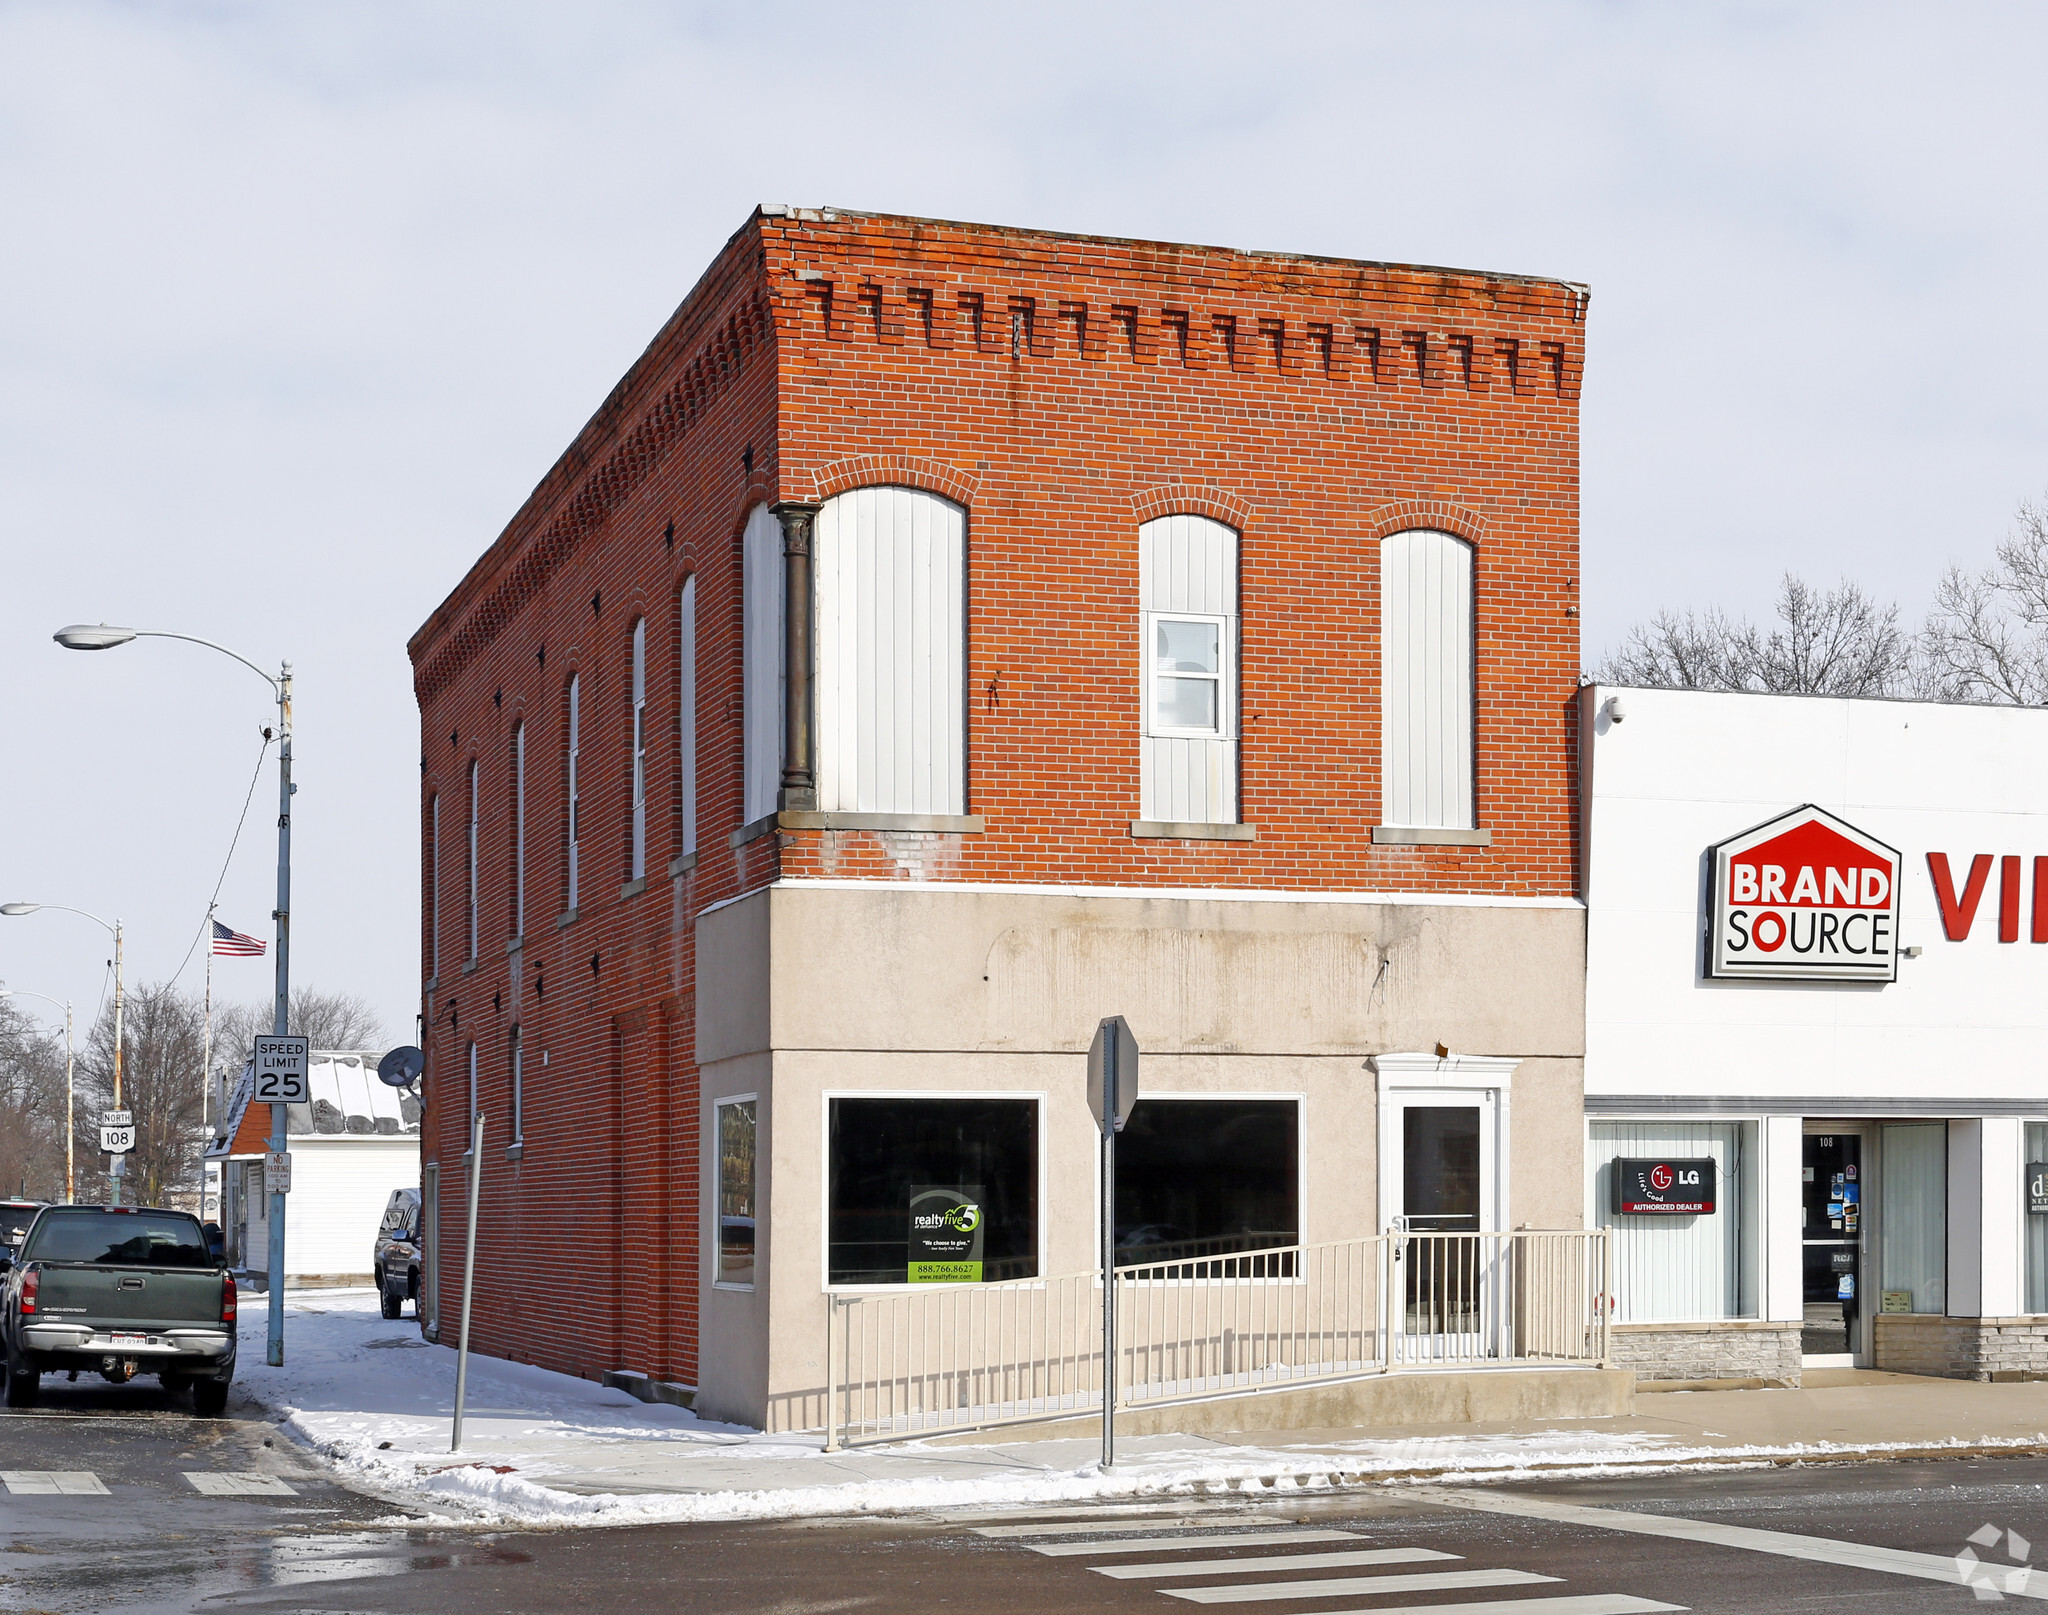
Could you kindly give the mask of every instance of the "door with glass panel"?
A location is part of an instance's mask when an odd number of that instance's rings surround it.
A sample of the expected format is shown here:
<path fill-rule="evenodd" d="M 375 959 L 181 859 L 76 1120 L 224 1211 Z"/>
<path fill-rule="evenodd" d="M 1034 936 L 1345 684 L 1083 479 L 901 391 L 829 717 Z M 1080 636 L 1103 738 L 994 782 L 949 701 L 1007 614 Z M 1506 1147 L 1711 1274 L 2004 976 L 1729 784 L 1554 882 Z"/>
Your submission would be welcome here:
<path fill-rule="evenodd" d="M 1802 1161 L 1802 1252 L 1803 1288 L 1802 1361 L 1808 1366 L 1853 1366 L 1866 1352 L 1866 1298 L 1863 1293 L 1864 1191 L 1866 1186 L 1864 1136 L 1860 1130 L 1838 1130 L 1805 1134 Z"/>
<path fill-rule="evenodd" d="M 1397 1099 L 1386 1149 L 1394 1274 L 1390 1309 L 1396 1360 L 1454 1359 L 1483 1356 L 1497 1255 L 1479 1235 L 1494 1231 L 1494 1096 L 1489 1093 L 1440 1092 Z"/>

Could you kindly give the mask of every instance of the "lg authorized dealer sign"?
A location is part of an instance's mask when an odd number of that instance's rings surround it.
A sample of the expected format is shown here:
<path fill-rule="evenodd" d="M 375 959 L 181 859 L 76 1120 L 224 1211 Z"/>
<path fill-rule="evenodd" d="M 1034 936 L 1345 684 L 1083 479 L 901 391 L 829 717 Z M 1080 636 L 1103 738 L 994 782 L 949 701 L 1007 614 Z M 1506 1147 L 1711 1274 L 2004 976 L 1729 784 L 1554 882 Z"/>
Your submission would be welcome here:
<path fill-rule="evenodd" d="M 1896 979 L 1901 853 L 1810 803 L 1733 837 L 1711 848 L 1707 974 L 1713 978 L 1890 982 Z"/>

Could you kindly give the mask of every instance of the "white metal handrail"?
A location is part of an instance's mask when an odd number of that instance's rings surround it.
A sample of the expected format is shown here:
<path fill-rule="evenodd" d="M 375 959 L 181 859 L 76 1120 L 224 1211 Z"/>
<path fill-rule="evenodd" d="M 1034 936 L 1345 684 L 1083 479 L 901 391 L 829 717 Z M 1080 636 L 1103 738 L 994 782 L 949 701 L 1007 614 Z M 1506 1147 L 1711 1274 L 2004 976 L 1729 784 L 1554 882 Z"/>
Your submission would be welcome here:
<path fill-rule="evenodd" d="M 1488 1233 L 1404 1233 L 1245 1252 L 1190 1252 L 1117 1270 L 1115 1397 L 1118 1408 L 1154 1407 L 1410 1369 L 1604 1365 L 1610 1357 L 1613 1278 L 1610 1234 L 1604 1230 L 1520 1230 Z M 1089 1272 L 1039 1279 L 828 1295 L 826 1448 L 1031 1423 L 1102 1410 L 1101 1274 Z"/>

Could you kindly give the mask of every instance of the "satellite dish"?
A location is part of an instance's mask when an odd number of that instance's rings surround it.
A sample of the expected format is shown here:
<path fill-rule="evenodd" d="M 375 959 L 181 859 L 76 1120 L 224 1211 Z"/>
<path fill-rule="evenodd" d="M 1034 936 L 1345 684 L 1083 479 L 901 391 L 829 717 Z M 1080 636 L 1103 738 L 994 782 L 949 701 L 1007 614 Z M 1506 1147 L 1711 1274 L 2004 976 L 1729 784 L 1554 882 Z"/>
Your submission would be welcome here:
<path fill-rule="evenodd" d="M 395 1088 L 409 1088 L 422 1074 L 425 1064 L 425 1053 L 416 1046 L 401 1046 L 390 1051 L 380 1061 L 377 1074 L 382 1082 Z"/>

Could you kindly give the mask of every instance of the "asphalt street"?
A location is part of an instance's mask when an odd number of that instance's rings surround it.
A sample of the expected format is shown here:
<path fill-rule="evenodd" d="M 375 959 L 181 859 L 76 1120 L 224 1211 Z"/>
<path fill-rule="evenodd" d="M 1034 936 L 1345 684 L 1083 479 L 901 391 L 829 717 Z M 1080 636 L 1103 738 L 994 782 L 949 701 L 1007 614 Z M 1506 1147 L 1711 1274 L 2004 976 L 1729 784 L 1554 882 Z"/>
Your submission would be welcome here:
<path fill-rule="evenodd" d="M 0 1608 L 79 1615 L 208 1609 L 543 1615 L 676 1610 L 739 1615 L 905 1615 L 934 1610 L 1018 1612 L 1247 1610 L 1253 1615 L 1647 1615 L 1659 1609 L 1840 1615 L 1973 1609 L 1987 1600 L 1953 1580 L 1953 1558 L 1971 1543 L 1997 1586 L 2042 1543 L 2048 1567 L 2048 1460 L 1801 1467 L 1491 1487 L 1362 1491 L 1338 1495 L 762 1523 L 538 1531 L 454 1529 L 341 1487 L 247 1406 L 204 1421 L 153 1387 L 50 1383 L 44 1407 L 0 1416 Z M 2013 1588 L 2022 1607 L 2048 1596 L 2048 1568 L 2038 1590 Z"/>

